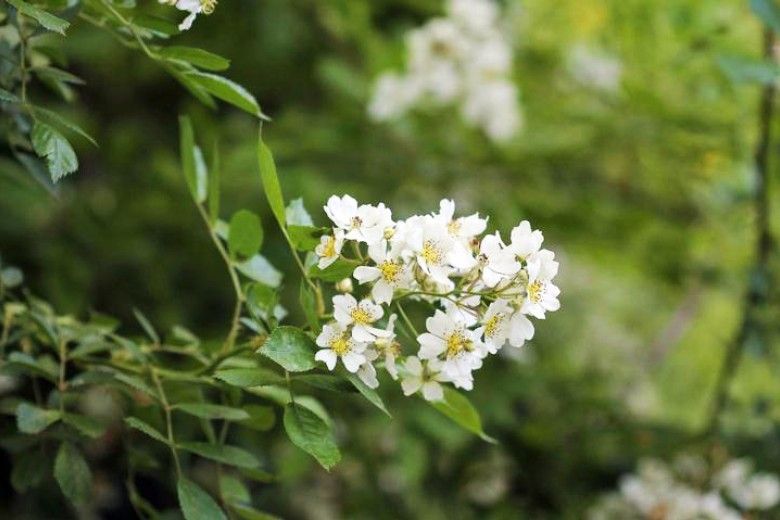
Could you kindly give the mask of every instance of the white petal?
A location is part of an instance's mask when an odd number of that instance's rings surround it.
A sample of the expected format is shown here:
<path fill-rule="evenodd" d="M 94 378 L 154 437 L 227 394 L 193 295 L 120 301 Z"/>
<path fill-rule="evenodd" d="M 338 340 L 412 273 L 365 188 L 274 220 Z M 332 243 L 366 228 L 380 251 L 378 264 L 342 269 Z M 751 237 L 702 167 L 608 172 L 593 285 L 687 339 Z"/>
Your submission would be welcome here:
<path fill-rule="evenodd" d="M 418 376 L 414 376 L 402 379 L 401 385 L 404 395 L 408 396 L 413 394 L 417 392 L 422 386 L 422 379 Z"/>
<path fill-rule="evenodd" d="M 362 284 L 367 282 L 371 282 L 378 279 L 381 275 L 381 271 L 377 267 L 369 266 L 359 266 L 355 268 L 353 274 L 354 278 L 358 280 Z"/>
<path fill-rule="evenodd" d="M 422 385 L 422 393 L 424 398 L 429 401 L 440 401 L 444 398 L 442 386 L 437 382 L 433 381 L 429 381 Z"/>
<path fill-rule="evenodd" d="M 391 285 L 383 280 L 378 280 L 372 289 L 372 296 L 377 303 L 389 304 L 392 300 L 393 295 L 394 291 Z"/>
<path fill-rule="evenodd" d="M 345 367 L 349 372 L 354 373 L 359 369 L 362 364 L 366 361 L 365 356 L 354 352 L 349 352 L 342 356 L 342 361 Z"/>
<path fill-rule="evenodd" d="M 404 364 L 404 369 L 407 373 L 418 377 L 422 375 L 423 369 L 420 359 L 414 356 L 409 356 L 406 360 Z"/>
<path fill-rule="evenodd" d="M 324 362 L 330 371 L 334 370 L 338 357 L 334 351 L 330 349 L 320 349 L 315 355 L 315 360 Z"/>

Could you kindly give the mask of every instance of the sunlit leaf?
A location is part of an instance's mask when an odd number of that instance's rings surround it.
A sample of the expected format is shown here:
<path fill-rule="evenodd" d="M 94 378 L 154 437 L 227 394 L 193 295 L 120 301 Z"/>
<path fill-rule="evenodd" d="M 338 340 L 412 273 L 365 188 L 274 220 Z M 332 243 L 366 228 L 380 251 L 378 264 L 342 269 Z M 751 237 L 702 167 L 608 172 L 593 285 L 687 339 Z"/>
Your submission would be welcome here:
<path fill-rule="evenodd" d="M 231 254 L 235 257 L 249 258 L 256 254 L 259 250 L 262 244 L 263 238 L 263 230 L 259 217 L 250 211 L 246 210 L 238 210 L 230 220 L 228 238 L 228 246 Z"/>
<path fill-rule="evenodd" d="M 290 439 L 294 444 L 314 457 L 325 469 L 329 469 L 339 462 L 341 456 L 328 424 L 311 411 L 296 403 L 290 403 L 285 408 L 283 421 L 285 429 Z"/>
<path fill-rule="evenodd" d="M 299 372 L 309 370 L 315 367 L 314 355 L 316 350 L 315 342 L 299 328 L 288 326 L 280 326 L 274 330 L 258 352 L 271 359 L 290 372 Z"/>
<path fill-rule="evenodd" d="M 34 150 L 41 158 L 45 158 L 53 182 L 56 182 L 63 177 L 77 170 L 78 166 L 78 161 L 74 150 L 66 138 L 51 126 L 40 122 L 36 122 L 33 127 L 31 138 Z"/>
<path fill-rule="evenodd" d="M 429 403 L 435 408 L 465 429 L 475 434 L 487 442 L 496 443 L 495 439 L 489 436 L 483 431 L 480 416 L 476 409 L 466 397 L 457 391 L 448 387 L 444 387 L 444 400 Z"/>

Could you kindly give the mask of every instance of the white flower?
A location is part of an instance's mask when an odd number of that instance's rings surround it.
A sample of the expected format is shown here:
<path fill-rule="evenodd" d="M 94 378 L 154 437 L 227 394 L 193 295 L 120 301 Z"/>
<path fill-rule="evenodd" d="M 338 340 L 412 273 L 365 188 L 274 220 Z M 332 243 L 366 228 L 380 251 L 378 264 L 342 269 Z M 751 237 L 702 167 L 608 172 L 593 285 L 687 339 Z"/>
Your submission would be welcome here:
<path fill-rule="evenodd" d="M 469 216 L 454 218 L 455 205 L 453 200 L 444 199 L 440 201 L 440 210 L 436 217 L 442 221 L 450 235 L 455 238 L 461 240 L 466 247 L 470 247 L 470 240 L 474 237 L 484 232 L 487 225 L 487 219 L 479 217 L 478 213 Z"/>
<path fill-rule="evenodd" d="M 448 276 L 455 270 L 470 270 L 476 262 L 471 253 L 456 241 L 450 234 L 446 227 L 441 221 L 431 217 L 425 217 L 418 220 L 421 232 L 416 237 L 416 242 L 413 247 L 417 262 L 424 273 L 431 277 L 434 281 L 446 287 L 453 285 Z"/>
<path fill-rule="evenodd" d="M 780 483 L 777 477 L 773 475 L 764 473 L 759 473 L 750 477 L 744 484 L 728 488 L 729 496 L 742 508 L 746 510 L 763 510 L 770 509 L 780 502 Z"/>
<path fill-rule="evenodd" d="M 476 126 L 481 127 L 490 138 L 497 142 L 505 141 L 513 137 L 522 126 L 522 116 L 517 101 L 517 87 L 512 83 L 505 80 L 493 80 L 480 83 L 478 86 L 469 89 L 462 105 L 462 113 L 465 120 Z"/>
<path fill-rule="evenodd" d="M 528 221 L 524 220 L 510 232 L 511 241 L 509 247 L 513 253 L 523 260 L 526 260 L 530 255 L 538 252 L 544 239 L 541 231 L 532 229 Z"/>
<path fill-rule="evenodd" d="M 379 386 L 376 370 L 372 362 L 377 359 L 379 355 L 376 350 L 370 348 L 363 352 L 366 360 L 359 368 L 356 374 L 365 385 L 373 389 Z"/>
<path fill-rule="evenodd" d="M 580 44 L 573 47 L 568 56 L 567 63 L 568 71 L 577 82 L 588 87 L 610 93 L 614 93 L 619 89 L 622 75 L 622 65 L 618 59 L 608 54 Z"/>
<path fill-rule="evenodd" d="M 374 121 L 384 121 L 396 118 L 404 114 L 417 99 L 421 92 L 420 83 L 412 78 L 391 73 L 385 73 L 379 77 L 374 88 L 374 93 L 368 108 L 368 114 Z"/>
<path fill-rule="evenodd" d="M 469 390 L 472 386 L 471 372 L 475 369 L 481 367 L 484 348 L 480 341 L 476 332 L 466 328 L 462 322 L 441 311 L 437 310 L 434 315 L 426 320 L 426 327 L 428 332 L 419 335 L 417 339 L 420 345 L 418 356 L 424 360 L 436 359 L 440 356 L 444 357 L 441 369 L 444 375 L 457 386 Z"/>
<path fill-rule="evenodd" d="M 374 282 L 371 292 L 372 298 L 378 303 L 390 303 L 396 289 L 407 287 L 411 280 L 412 276 L 408 265 L 404 263 L 398 255 L 394 255 L 388 250 L 387 241 L 383 240 L 368 247 L 368 255 L 376 265 L 372 266 L 359 266 L 354 270 L 353 275 L 361 284 Z"/>
<path fill-rule="evenodd" d="M 379 337 L 385 337 L 388 332 L 370 325 L 380 319 L 383 315 L 382 307 L 376 304 L 369 299 L 365 299 L 359 302 L 350 294 L 341 294 L 333 297 L 334 317 L 339 324 L 345 327 L 352 326 L 352 336 L 355 340 L 369 343 L 374 341 Z"/>
<path fill-rule="evenodd" d="M 530 320 L 520 312 L 515 310 L 506 300 L 499 299 L 490 304 L 484 315 L 481 328 L 476 330 L 483 335 L 484 342 L 488 347 L 490 353 L 494 353 L 508 341 L 512 346 L 519 347 L 523 345 L 526 340 L 532 339 L 534 332 L 534 327 Z"/>
<path fill-rule="evenodd" d="M 449 0 L 447 10 L 451 17 L 468 29 L 477 32 L 481 32 L 490 31 L 495 25 L 498 19 L 498 7 L 496 3 L 490 0 Z"/>
<path fill-rule="evenodd" d="M 397 318 L 397 314 L 392 314 L 389 318 L 385 329 L 386 335 L 382 337 L 378 337 L 373 345 L 378 352 L 380 357 L 384 357 L 384 364 L 387 371 L 394 380 L 398 380 L 398 373 L 396 363 L 396 358 L 400 353 L 400 345 L 396 339 L 396 335 L 394 331 L 395 325 Z"/>
<path fill-rule="evenodd" d="M 498 231 L 494 234 L 483 237 L 480 247 L 480 261 L 482 265 L 482 280 L 487 287 L 494 287 L 502 281 L 514 278 L 521 269 L 521 265 L 517 260 L 513 252 L 505 246 Z"/>
<path fill-rule="evenodd" d="M 197 15 L 202 13 L 207 15 L 213 12 L 217 4 L 217 0 L 159 0 L 160 3 L 173 6 L 180 10 L 189 12 L 190 13 L 179 26 L 178 29 L 182 31 L 190 29 Z"/>
<path fill-rule="evenodd" d="M 324 362 L 331 372 L 335 367 L 339 357 L 346 368 L 349 372 L 355 373 L 366 360 L 364 353 L 366 347 L 365 343 L 359 342 L 352 338 L 344 327 L 337 323 L 323 325 L 323 329 L 316 340 L 316 344 L 321 348 L 315 355 L 316 360 Z"/>
<path fill-rule="evenodd" d="M 344 231 L 340 229 L 336 229 L 333 235 L 323 235 L 320 239 L 320 244 L 317 245 L 315 249 L 315 254 L 319 257 L 318 266 L 319 269 L 325 269 L 336 261 L 340 256 L 344 241 Z"/>
<path fill-rule="evenodd" d="M 434 360 L 427 361 L 424 366 L 418 357 L 411 356 L 405 360 L 401 384 L 404 395 L 409 396 L 421 390 L 424 399 L 431 401 L 438 401 L 443 400 L 443 389 L 440 383 L 447 380 L 441 373 L 441 362 Z"/>
<path fill-rule="evenodd" d="M 558 262 L 554 261 L 554 253 L 548 250 L 542 250 L 529 257 L 527 268 L 528 273 L 527 294 L 526 298 L 521 309 L 522 313 L 529 314 L 540 319 L 545 319 L 545 311 L 556 311 L 561 307 L 558 298 L 560 292 L 559 288 L 552 283 L 552 279 L 558 272 Z"/>
<path fill-rule="evenodd" d="M 385 230 L 393 225 L 390 210 L 382 203 L 376 206 L 366 204 L 358 206 L 357 201 L 348 194 L 340 198 L 336 196 L 330 197 L 324 209 L 329 218 L 333 221 L 336 227 L 344 231 L 346 239 L 372 244 L 380 241 L 383 237 Z"/>

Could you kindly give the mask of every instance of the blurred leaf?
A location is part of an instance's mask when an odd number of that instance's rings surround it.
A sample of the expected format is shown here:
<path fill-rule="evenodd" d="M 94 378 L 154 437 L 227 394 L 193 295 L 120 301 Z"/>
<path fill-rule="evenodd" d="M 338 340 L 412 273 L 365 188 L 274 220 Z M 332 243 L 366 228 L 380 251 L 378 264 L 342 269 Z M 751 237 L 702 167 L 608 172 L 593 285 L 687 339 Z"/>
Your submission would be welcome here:
<path fill-rule="evenodd" d="M 226 502 L 242 502 L 247 503 L 251 502 L 251 496 L 247 488 L 240 479 L 233 475 L 227 474 L 222 474 L 219 478 L 220 494 Z"/>
<path fill-rule="evenodd" d="M 263 230 L 259 217 L 250 211 L 246 210 L 238 210 L 231 218 L 228 237 L 228 244 L 231 254 L 235 257 L 249 258 L 256 254 L 261 247 L 263 240 Z"/>
<path fill-rule="evenodd" d="M 214 377 L 234 386 L 243 387 L 261 386 L 272 384 L 282 384 L 286 380 L 281 376 L 266 368 L 252 368 L 231 368 L 217 371 Z"/>
<path fill-rule="evenodd" d="M 16 8 L 20 13 L 36 20 L 40 25 L 49 30 L 65 35 L 65 32 L 70 25 L 68 21 L 51 14 L 39 8 L 29 4 L 23 0 L 8 0 L 8 2 Z"/>
<path fill-rule="evenodd" d="M 197 203 L 201 204 L 205 202 L 208 195 L 208 171 L 202 151 L 199 146 L 195 145 L 193 152 L 194 152 L 196 179 L 196 199 Z"/>
<path fill-rule="evenodd" d="M 258 352 L 274 361 L 290 372 L 300 372 L 310 370 L 315 367 L 314 355 L 316 348 L 315 342 L 299 328 L 288 326 L 280 326 L 274 330 Z"/>
<path fill-rule="evenodd" d="M 180 403 L 172 406 L 172 409 L 177 409 L 188 414 L 205 419 L 219 419 L 237 421 L 250 418 L 248 413 L 241 409 L 221 405 L 202 403 Z"/>
<path fill-rule="evenodd" d="M 182 167 L 188 187 L 194 200 L 198 201 L 198 175 L 196 163 L 195 150 L 196 147 L 193 128 L 189 118 L 186 116 L 179 116 L 180 130 L 180 151 Z"/>
<path fill-rule="evenodd" d="M 3 372 L 19 372 L 35 376 L 40 376 L 52 382 L 56 382 L 58 378 L 58 372 L 43 362 L 43 358 L 37 359 L 28 354 L 20 352 L 12 352 L 8 357 L 6 363 L 0 369 Z"/>
<path fill-rule="evenodd" d="M 166 19 L 159 17 L 143 13 L 138 14 L 133 16 L 132 23 L 136 27 L 140 28 L 146 32 L 151 36 L 165 38 L 181 33 L 178 29 L 177 25 Z"/>
<path fill-rule="evenodd" d="M 247 261 L 236 264 L 236 268 L 244 275 L 253 280 L 274 288 L 280 286 L 282 279 L 282 273 L 275 268 L 263 255 L 254 255 Z"/>
<path fill-rule="evenodd" d="M 23 452 L 15 456 L 11 473 L 11 484 L 18 493 L 22 493 L 29 489 L 33 488 L 40 484 L 47 475 L 51 467 L 50 459 L 46 455 L 44 451 L 36 446 L 29 451 Z"/>
<path fill-rule="evenodd" d="M 61 116 L 55 112 L 36 106 L 31 106 L 31 110 L 35 117 L 50 125 L 63 127 L 76 133 L 88 141 L 96 147 L 97 143 L 94 138 L 77 125 Z"/>
<path fill-rule="evenodd" d="M 168 439 L 156 429 L 147 423 L 135 417 L 126 417 L 124 420 L 127 425 L 132 428 L 137 430 L 162 443 L 169 445 Z"/>
<path fill-rule="evenodd" d="M 25 403 L 20 403 L 16 409 L 17 428 L 23 433 L 36 434 L 40 433 L 53 423 L 60 419 L 60 414 L 58 410 L 50 410 L 44 409 Z"/>
<path fill-rule="evenodd" d="M 69 442 L 63 442 L 60 446 L 55 460 L 54 471 L 54 475 L 64 495 L 74 504 L 78 506 L 87 504 L 91 497 L 92 491 L 92 476 L 89 467 L 78 449 Z"/>
<path fill-rule="evenodd" d="M 213 74 L 194 71 L 189 71 L 185 75 L 192 79 L 212 95 L 237 107 L 251 114 L 261 118 L 266 118 L 253 95 L 248 92 L 245 88 L 226 78 Z"/>
<path fill-rule="evenodd" d="M 253 454 L 241 448 L 231 446 L 201 442 L 184 442 L 178 444 L 177 447 L 183 450 L 199 455 L 199 456 L 237 467 L 252 468 L 259 466 L 259 462 Z"/>
<path fill-rule="evenodd" d="M 177 492 L 180 506 L 183 514 L 186 520 L 227 520 L 225 514 L 219 507 L 212 497 L 208 494 L 195 483 L 184 477 L 180 477 L 177 486 Z"/>
<path fill-rule="evenodd" d="M 17 103 L 21 101 L 16 95 L 9 91 L 4 89 L 0 88 L 0 101 L 8 102 L 13 103 Z"/>
<path fill-rule="evenodd" d="M 155 399 L 158 399 L 156 392 L 147 384 L 141 379 L 132 375 L 121 373 L 115 373 L 114 375 L 115 379 Z"/>
<path fill-rule="evenodd" d="M 167 59 L 178 60 L 184 61 L 203 69 L 215 71 L 220 71 L 228 68 L 230 64 L 230 60 L 211 52 L 197 48 L 182 46 L 169 46 L 160 50 L 159 55 Z"/>
<path fill-rule="evenodd" d="M 371 403 L 385 413 L 388 417 L 392 417 L 381 398 L 375 390 L 369 387 L 355 374 L 351 373 L 347 373 L 346 377 L 355 388 Z"/>
<path fill-rule="evenodd" d="M 349 382 L 334 374 L 302 374 L 292 376 L 292 380 L 301 382 L 312 387 L 340 393 L 354 393 L 358 389 Z"/>
<path fill-rule="evenodd" d="M 46 124 L 42 123 L 36 121 L 31 134 L 31 138 L 34 149 L 38 156 L 46 159 L 47 165 L 53 182 L 56 182 L 63 177 L 77 170 L 78 166 L 78 161 L 72 147 L 65 137 L 52 127 Z"/>
<path fill-rule="evenodd" d="M 444 387 L 444 400 L 440 401 L 430 402 L 431 405 L 463 428 L 475 434 L 484 440 L 491 443 L 497 443 L 494 439 L 483 432 L 480 416 L 477 411 L 466 397 L 457 391 L 448 387 Z"/>
<path fill-rule="evenodd" d="M 771 62 L 763 61 L 759 61 L 751 58 L 732 56 L 720 56 L 718 59 L 718 64 L 731 81 L 738 83 L 756 83 L 766 85 L 774 83 L 780 75 L 780 66 Z"/>
<path fill-rule="evenodd" d="M 750 6 L 755 15 L 759 17 L 762 21 L 776 33 L 780 33 L 780 9 L 774 0 L 750 0 Z"/>
<path fill-rule="evenodd" d="M 241 422 L 241 426 L 260 431 L 268 431 L 273 427 L 276 421 L 276 417 L 273 408 L 269 406 L 251 404 L 243 406 L 243 410 L 248 414 L 249 418 Z"/>
<path fill-rule="evenodd" d="M 171 75 L 197 99 L 206 106 L 212 109 L 216 109 L 216 103 L 210 94 L 198 83 L 192 78 L 175 66 L 172 65 L 165 68 Z"/>
<path fill-rule="evenodd" d="M 240 518 L 244 520 L 279 520 L 279 517 L 259 511 L 247 505 L 239 503 L 230 503 L 229 506 L 232 511 Z"/>
<path fill-rule="evenodd" d="M 296 225 L 288 225 L 288 233 L 295 248 L 300 251 L 313 251 L 320 242 L 320 237 L 329 231 L 327 228 L 320 228 L 308 226 Z"/>
<path fill-rule="evenodd" d="M 300 287 L 299 300 L 302 309 L 303 309 L 307 322 L 314 333 L 318 332 L 320 328 L 320 323 L 317 311 L 316 297 L 313 291 L 306 282 L 306 280 L 302 278 Z"/>
<path fill-rule="evenodd" d="M 329 426 L 316 414 L 296 403 L 290 403 L 285 408 L 283 423 L 290 439 L 294 444 L 314 457 L 324 468 L 328 470 L 340 461 L 341 456 Z"/>
<path fill-rule="evenodd" d="M 92 438 L 100 438 L 105 432 L 105 427 L 100 422 L 93 418 L 88 416 L 70 413 L 65 413 L 62 419 L 67 424 L 73 427 L 86 436 Z"/>
<path fill-rule="evenodd" d="M 18 286 L 22 284 L 24 279 L 23 274 L 21 270 L 15 267 L 7 267 L 0 270 L 0 283 L 7 288 L 13 288 Z"/>
<path fill-rule="evenodd" d="M 282 192 L 278 177 L 276 166 L 271 151 L 264 143 L 261 136 L 258 143 L 258 156 L 261 179 L 264 191 L 272 211 L 282 229 L 286 228 L 286 211 Z"/>
<path fill-rule="evenodd" d="M 285 211 L 287 226 L 294 226 L 313 227 L 314 224 L 311 216 L 305 207 L 302 198 L 291 199 Z"/>
<path fill-rule="evenodd" d="M 209 171 L 208 186 L 208 209 L 210 218 L 212 223 L 216 222 L 219 218 L 220 198 L 220 177 L 221 177 L 219 153 L 218 147 L 215 144 L 213 152 L 211 167 Z"/>
<path fill-rule="evenodd" d="M 158 345 L 162 343 L 159 336 L 150 322 L 142 312 L 136 308 L 133 308 L 133 313 L 139 323 L 147 335 L 153 342 L 153 343 Z"/>
<path fill-rule="evenodd" d="M 360 265 L 359 262 L 353 260 L 349 260 L 341 258 L 337 260 L 332 264 L 323 270 L 314 265 L 310 270 L 309 273 L 311 277 L 321 279 L 327 282 L 337 282 L 345 278 L 350 278 L 356 267 Z"/>
<path fill-rule="evenodd" d="M 241 475 L 245 477 L 259 482 L 266 483 L 272 482 L 277 479 L 274 475 L 262 469 L 256 468 L 248 469 L 250 468 L 238 468 Z"/>

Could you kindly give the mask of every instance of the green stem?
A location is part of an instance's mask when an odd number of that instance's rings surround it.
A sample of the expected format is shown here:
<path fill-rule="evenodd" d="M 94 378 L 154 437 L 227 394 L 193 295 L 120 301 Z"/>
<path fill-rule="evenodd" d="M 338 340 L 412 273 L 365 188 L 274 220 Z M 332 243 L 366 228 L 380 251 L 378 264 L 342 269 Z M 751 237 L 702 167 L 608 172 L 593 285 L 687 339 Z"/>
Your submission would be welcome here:
<path fill-rule="evenodd" d="M 18 28 L 19 32 L 20 64 L 21 98 L 22 104 L 26 104 L 27 100 L 27 73 L 26 50 L 27 39 L 24 33 L 23 22 L 23 17 L 19 16 L 18 19 L 19 26 Z"/>
<path fill-rule="evenodd" d="M 415 340 L 419 334 L 403 308 L 399 301 L 396 301 L 396 306 L 406 325 L 410 330 L 414 336 Z"/>
<path fill-rule="evenodd" d="M 164 388 L 158 376 L 156 369 L 153 366 L 150 370 L 151 377 L 157 390 L 159 399 L 162 404 L 166 422 L 167 439 L 175 464 L 177 476 L 180 478 L 182 474 L 180 462 L 175 442 L 173 430 L 171 408 L 164 390 Z"/>
<path fill-rule="evenodd" d="M 66 342 L 60 338 L 59 345 L 59 381 L 58 385 L 59 399 L 59 408 L 61 416 L 64 416 L 65 410 L 64 396 L 66 391 L 66 383 L 65 379 L 66 371 L 67 355 Z"/>

